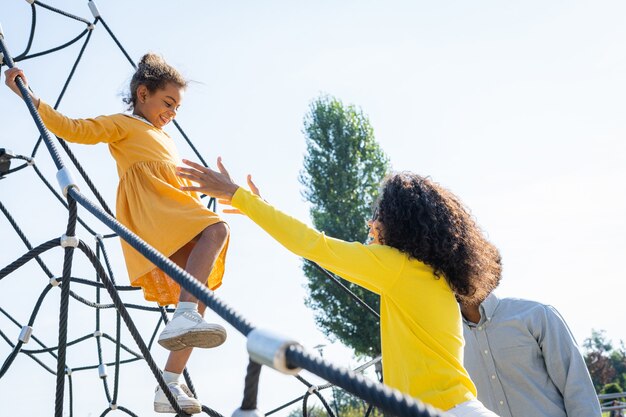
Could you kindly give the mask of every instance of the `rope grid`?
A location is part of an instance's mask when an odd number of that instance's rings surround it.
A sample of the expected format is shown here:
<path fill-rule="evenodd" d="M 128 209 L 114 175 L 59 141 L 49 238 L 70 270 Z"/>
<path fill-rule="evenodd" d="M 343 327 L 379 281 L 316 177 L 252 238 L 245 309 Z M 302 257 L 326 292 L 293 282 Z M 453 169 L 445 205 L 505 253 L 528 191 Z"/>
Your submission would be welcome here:
<path fill-rule="evenodd" d="M 150 352 L 161 325 L 168 322 L 167 313 L 174 309 L 124 303 L 119 293 L 140 290 L 134 287 L 117 285 L 104 241 L 111 238 L 120 237 L 246 337 L 258 330 L 252 324 L 182 269 L 131 232 L 116 220 L 111 210 L 68 145 L 59 137 L 55 143 L 45 127 L 22 81 L 19 77 L 17 81 L 27 107 L 40 133 L 30 157 L 0 152 L 0 159 L 6 157 L 25 162 L 14 168 L 0 171 L 0 179 L 30 167 L 68 212 L 67 224 L 64 236 L 54 238 L 34 247 L 6 207 L 0 202 L 0 209 L 28 251 L 16 260 L 0 270 L 0 281 L 34 259 L 49 280 L 38 298 L 26 325 L 21 324 L 0 306 L 0 313 L 21 330 L 18 341 L 14 342 L 0 328 L 0 337 L 10 346 L 11 351 L 0 367 L 0 379 L 4 376 L 20 353 L 29 357 L 51 374 L 56 376 L 55 417 L 63 417 L 66 385 L 68 393 L 69 416 L 73 416 L 74 391 L 72 373 L 97 368 L 109 406 L 99 415 L 104 416 L 117 409 L 133 417 L 137 414 L 118 404 L 120 365 L 144 360 L 179 417 L 186 416 L 169 390 Z M 442 416 L 440 412 L 392 389 L 361 376 L 359 372 L 379 362 L 380 356 L 352 371 L 338 367 L 307 351 L 296 342 L 286 347 L 284 353 L 286 370 L 304 369 L 330 382 L 316 387 L 301 376 L 295 377 L 308 388 L 304 395 L 265 414 L 269 415 L 299 401 L 303 400 L 303 416 L 307 417 L 307 400 L 312 394 L 319 398 L 330 417 L 336 416 L 319 391 L 336 385 L 369 403 L 365 417 L 376 407 L 387 413 L 404 417 L 427 417 Z M 31 25 L 27 44 L 23 52 L 12 59 L 4 40 L 4 35 L 0 28 L 0 70 L 2 65 L 13 67 L 15 62 L 43 56 L 71 46 L 84 37 L 84 41 L 54 106 L 56 110 L 61 102 L 98 24 L 102 26 L 134 69 L 135 64 L 102 17 L 93 0 L 87 2 L 95 20 L 90 21 L 35 0 L 28 1 L 31 11 Z M 37 6 L 84 24 L 86 28 L 75 37 L 61 45 L 40 52 L 30 53 L 36 30 Z M 54 287 L 60 287 L 59 328 L 57 346 L 48 346 L 33 334 L 33 327 L 45 298 Z M 96 323 L 94 332 L 68 341 L 69 303 L 71 299 L 95 309 Z M 93 338 L 97 342 L 98 364 L 72 368 L 67 367 L 67 348 Z M 250 357 L 245 380 L 244 397 L 239 412 L 256 411 L 259 379 L 262 366 Z M 46 147 L 58 171 L 64 179 L 62 194 L 53 187 L 36 165 L 35 158 L 42 141 Z M 147 345 L 142 337 L 128 310 L 139 310 L 161 313 Z M 57 149 L 59 143 L 99 204 L 95 204 L 82 194 L 76 186 Z M 76 250 L 86 258 L 95 272 L 95 281 L 72 276 L 72 266 Z M 61 276 L 56 276 L 40 256 L 60 247 L 65 251 Z M 78 205 L 111 229 L 113 233 L 100 235 L 78 215 Z M 101 311 L 105 309 L 115 309 L 115 335 L 111 336 L 101 330 Z M 367 311 L 378 318 L 378 313 L 356 296 L 333 275 L 314 264 Z M 95 251 L 76 236 L 77 223 L 95 238 Z M 88 300 L 71 289 L 74 285 L 89 286 L 95 288 L 95 301 Z M 121 328 L 122 320 L 140 352 L 134 350 L 121 342 Z M 175 120 L 175 126 L 202 164 L 208 166 L 188 136 Z M 115 361 L 105 362 L 103 353 L 103 340 L 115 345 Z M 224 417 L 220 413 L 204 405 L 201 411 L 212 417 Z M 46 364 L 38 355 L 49 355 L 56 364 L 56 370 Z M 189 372 L 185 368 L 184 377 L 191 392 L 196 394 Z M 107 367 L 114 367 L 113 388 L 109 384 Z M 106 304 L 101 301 L 103 288 L 113 302 Z M 31 339 L 39 346 L 34 349 L 22 349 Z M 216 199 L 210 198 L 207 205 L 215 211 Z M 131 357 L 122 360 L 122 352 Z"/>

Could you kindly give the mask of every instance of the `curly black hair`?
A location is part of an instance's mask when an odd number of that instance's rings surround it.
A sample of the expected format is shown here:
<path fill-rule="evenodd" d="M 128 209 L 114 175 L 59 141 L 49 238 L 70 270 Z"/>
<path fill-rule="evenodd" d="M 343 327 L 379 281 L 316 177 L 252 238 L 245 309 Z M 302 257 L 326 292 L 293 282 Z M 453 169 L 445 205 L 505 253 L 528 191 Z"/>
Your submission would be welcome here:
<path fill-rule="evenodd" d="M 501 276 L 501 257 L 496 247 L 487 240 L 469 212 L 454 194 L 428 178 L 409 172 L 399 172 L 387 176 L 383 182 L 380 194 L 374 205 L 374 216 L 382 225 L 379 231 L 381 243 L 395 248 L 432 267 L 437 277 L 443 276 L 461 303 L 479 304 L 498 286 Z"/>
<path fill-rule="evenodd" d="M 129 110 L 133 109 L 137 102 L 137 88 L 141 85 L 145 85 L 151 94 L 158 90 L 165 88 L 168 83 L 172 83 L 182 88 L 187 88 L 188 82 L 180 73 L 180 72 L 170 65 L 159 55 L 152 53 L 147 53 L 142 57 L 137 66 L 137 68 L 131 80 L 129 95 L 122 100 L 129 105 Z"/>

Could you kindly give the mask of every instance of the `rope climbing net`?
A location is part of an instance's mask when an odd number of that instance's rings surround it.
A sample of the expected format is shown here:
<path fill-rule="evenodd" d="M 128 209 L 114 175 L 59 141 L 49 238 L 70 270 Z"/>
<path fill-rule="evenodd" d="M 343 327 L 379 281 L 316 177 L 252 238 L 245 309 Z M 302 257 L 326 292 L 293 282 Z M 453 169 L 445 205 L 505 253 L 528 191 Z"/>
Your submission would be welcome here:
<path fill-rule="evenodd" d="M 242 404 L 234 415 L 242 417 L 253 417 L 263 414 L 256 408 L 260 372 L 263 365 L 294 376 L 307 387 L 304 395 L 267 413 L 269 415 L 302 400 L 305 415 L 307 399 L 313 394 L 320 399 L 331 417 L 333 412 L 319 392 L 334 385 L 368 402 L 367 416 L 374 407 L 396 416 L 424 417 L 441 416 L 440 412 L 392 389 L 364 377 L 359 372 L 381 361 L 378 357 L 353 371 L 335 366 L 307 350 L 296 341 L 276 335 L 270 331 L 257 328 L 187 273 L 120 224 L 78 159 L 63 140 L 54 140 L 44 126 L 20 78 L 16 82 L 40 134 L 30 156 L 18 155 L 7 149 L 0 149 L 0 179 L 30 168 L 68 213 L 64 233 L 38 244 L 32 243 L 7 207 L 0 200 L 0 209 L 22 243 L 27 249 L 26 253 L 0 270 L 0 282 L 33 260 L 47 278 L 27 322 L 20 322 L 5 309 L 0 295 L 0 315 L 21 330 L 18 339 L 14 340 L 0 328 L 0 336 L 10 347 L 8 356 L 0 362 L 0 379 L 4 378 L 20 354 L 27 356 L 56 378 L 55 403 L 55 417 L 63 417 L 67 389 L 69 416 L 73 415 L 74 389 L 71 376 L 77 372 L 97 369 L 108 405 L 102 412 L 101 417 L 114 410 L 133 416 L 138 415 L 124 406 L 119 394 L 121 364 L 144 361 L 179 416 L 185 415 L 166 385 L 150 351 L 160 326 L 168 321 L 168 308 L 123 302 L 122 294 L 140 289 L 116 284 L 106 242 L 119 236 L 246 337 L 249 356 Z M 58 51 L 82 40 L 82 44 L 65 83 L 54 105 L 55 110 L 59 106 L 97 27 L 102 27 L 131 65 L 136 65 L 104 20 L 94 1 L 87 1 L 93 20 L 76 16 L 36 0 L 25 0 L 30 5 L 32 19 L 27 46 L 21 54 L 12 57 L 5 41 L 5 35 L 0 27 L 0 66 L 13 67 L 15 62 L 35 58 Z M 61 15 L 86 26 L 78 35 L 61 45 L 36 53 L 30 53 L 35 33 L 38 8 Z M 36 321 L 46 297 L 58 293 L 59 312 L 58 321 L 58 343 L 49 347 L 34 331 Z M 95 313 L 95 330 L 72 340 L 68 338 L 69 320 L 69 304 L 71 300 L 93 309 Z M 72 368 L 68 366 L 68 348 L 95 339 L 97 354 L 97 363 Z M 55 189 L 34 160 L 43 142 L 57 169 L 56 175 L 60 191 Z M 130 311 L 143 311 L 155 314 L 156 324 L 147 343 L 139 332 Z M 70 169 L 59 154 L 58 146 L 62 147 L 97 202 L 81 193 Z M 95 274 L 93 280 L 72 275 L 76 253 L 84 255 Z M 60 248 L 64 253 L 60 275 L 44 259 L 44 255 Z M 114 336 L 105 332 L 102 317 L 104 310 L 113 310 L 115 318 Z M 79 214 L 79 209 L 84 213 L 89 213 L 113 232 L 99 235 L 95 226 Z M 297 374 L 302 368 L 326 380 L 328 384 L 316 386 Z M 178 123 L 174 121 L 175 126 L 201 163 L 208 165 Z M 95 238 L 93 247 L 77 237 L 76 230 L 79 225 Z M 106 361 L 104 351 L 104 343 L 113 343 L 114 359 Z M 186 369 L 183 374 L 189 388 L 195 396 L 195 388 Z M 122 330 L 129 332 L 134 344 L 122 343 Z M 214 417 L 221 417 L 220 413 L 204 405 L 203 412 Z M 92 288 L 93 299 L 84 296 L 79 288 Z M 378 314 L 355 297 L 356 301 L 365 306 L 370 314 Z M 109 367 L 115 369 L 111 387 Z M 101 300 L 107 295 L 112 302 L 107 304 Z M 25 349 L 29 343 L 38 345 L 32 349 Z M 215 201 L 211 198 L 207 205 L 215 207 Z M 324 271 L 334 281 L 341 285 L 335 277 Z M 11 162 L 18 162 L 12 169 Z M 50 360 L 57 365 L 49 365 Z"/>

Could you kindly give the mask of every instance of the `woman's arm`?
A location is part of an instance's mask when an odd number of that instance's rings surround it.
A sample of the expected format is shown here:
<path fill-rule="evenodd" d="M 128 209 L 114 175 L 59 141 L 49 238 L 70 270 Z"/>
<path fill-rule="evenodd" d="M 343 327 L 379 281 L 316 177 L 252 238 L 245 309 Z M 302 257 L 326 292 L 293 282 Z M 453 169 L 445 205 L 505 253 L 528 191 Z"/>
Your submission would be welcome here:
<path fill-rule="evenodd" d="M 390 247 L 378 245 L 367 245 L 357 242 L 349 242 L 329 237 L 298 220 L 280 211 L 251 192 L 241 188 L 231 180 L 220 159 L 218 159 L 218 172 L 186 160 L 183 161 L 191 168 L 179 167 L 178 175 L 196 182 L 199 186 L 183 187 L 182 190 L 199 191 L 228 202 L 245 214 L 253 221 L 289 250 L 298 255 L 315 262 L 348 280 L 379 294 L 394 282 L 406 261 L 406 257 L 398 251 Z"/>

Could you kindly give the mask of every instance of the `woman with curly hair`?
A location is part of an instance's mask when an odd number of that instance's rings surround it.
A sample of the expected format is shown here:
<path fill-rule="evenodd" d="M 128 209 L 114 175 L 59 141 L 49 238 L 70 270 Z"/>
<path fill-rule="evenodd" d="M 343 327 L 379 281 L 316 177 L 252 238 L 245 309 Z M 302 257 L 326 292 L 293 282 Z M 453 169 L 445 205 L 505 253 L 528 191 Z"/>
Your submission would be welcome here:
<path fill-rule="evenodd" d="M 448 413 L 446 415 L 461 417 L 497 416 L 477 401 L 475 387 L 463 365 L 463 332 L 461 316 L 457 299 L 478 303 L 499 283 L 501 270 L 500 256 L 496 248 L 487 241 L 468 211 L 452 193 L 427 178 L 408 172 L 390 174 L 382 183 L 379 197 L 374 205 L 374 214 L 369 223 L 371 243 L 349 242 L 332 238 L 277 210 L 254 193 L 239 187 L 232 179 L 218 157 L 218 172 L 189 161 L 183 160 L 188 167 L 178 167 L 178 175 L 199 184 L 182 190 L 202 192 L 220 199 L 246 215 L 290 251 L 314 262 L 346 279 L 380 295 L 381 334 L 383 373 L 386 384 Z M 248 176 L 250 188 L 257 190 Z"/>

